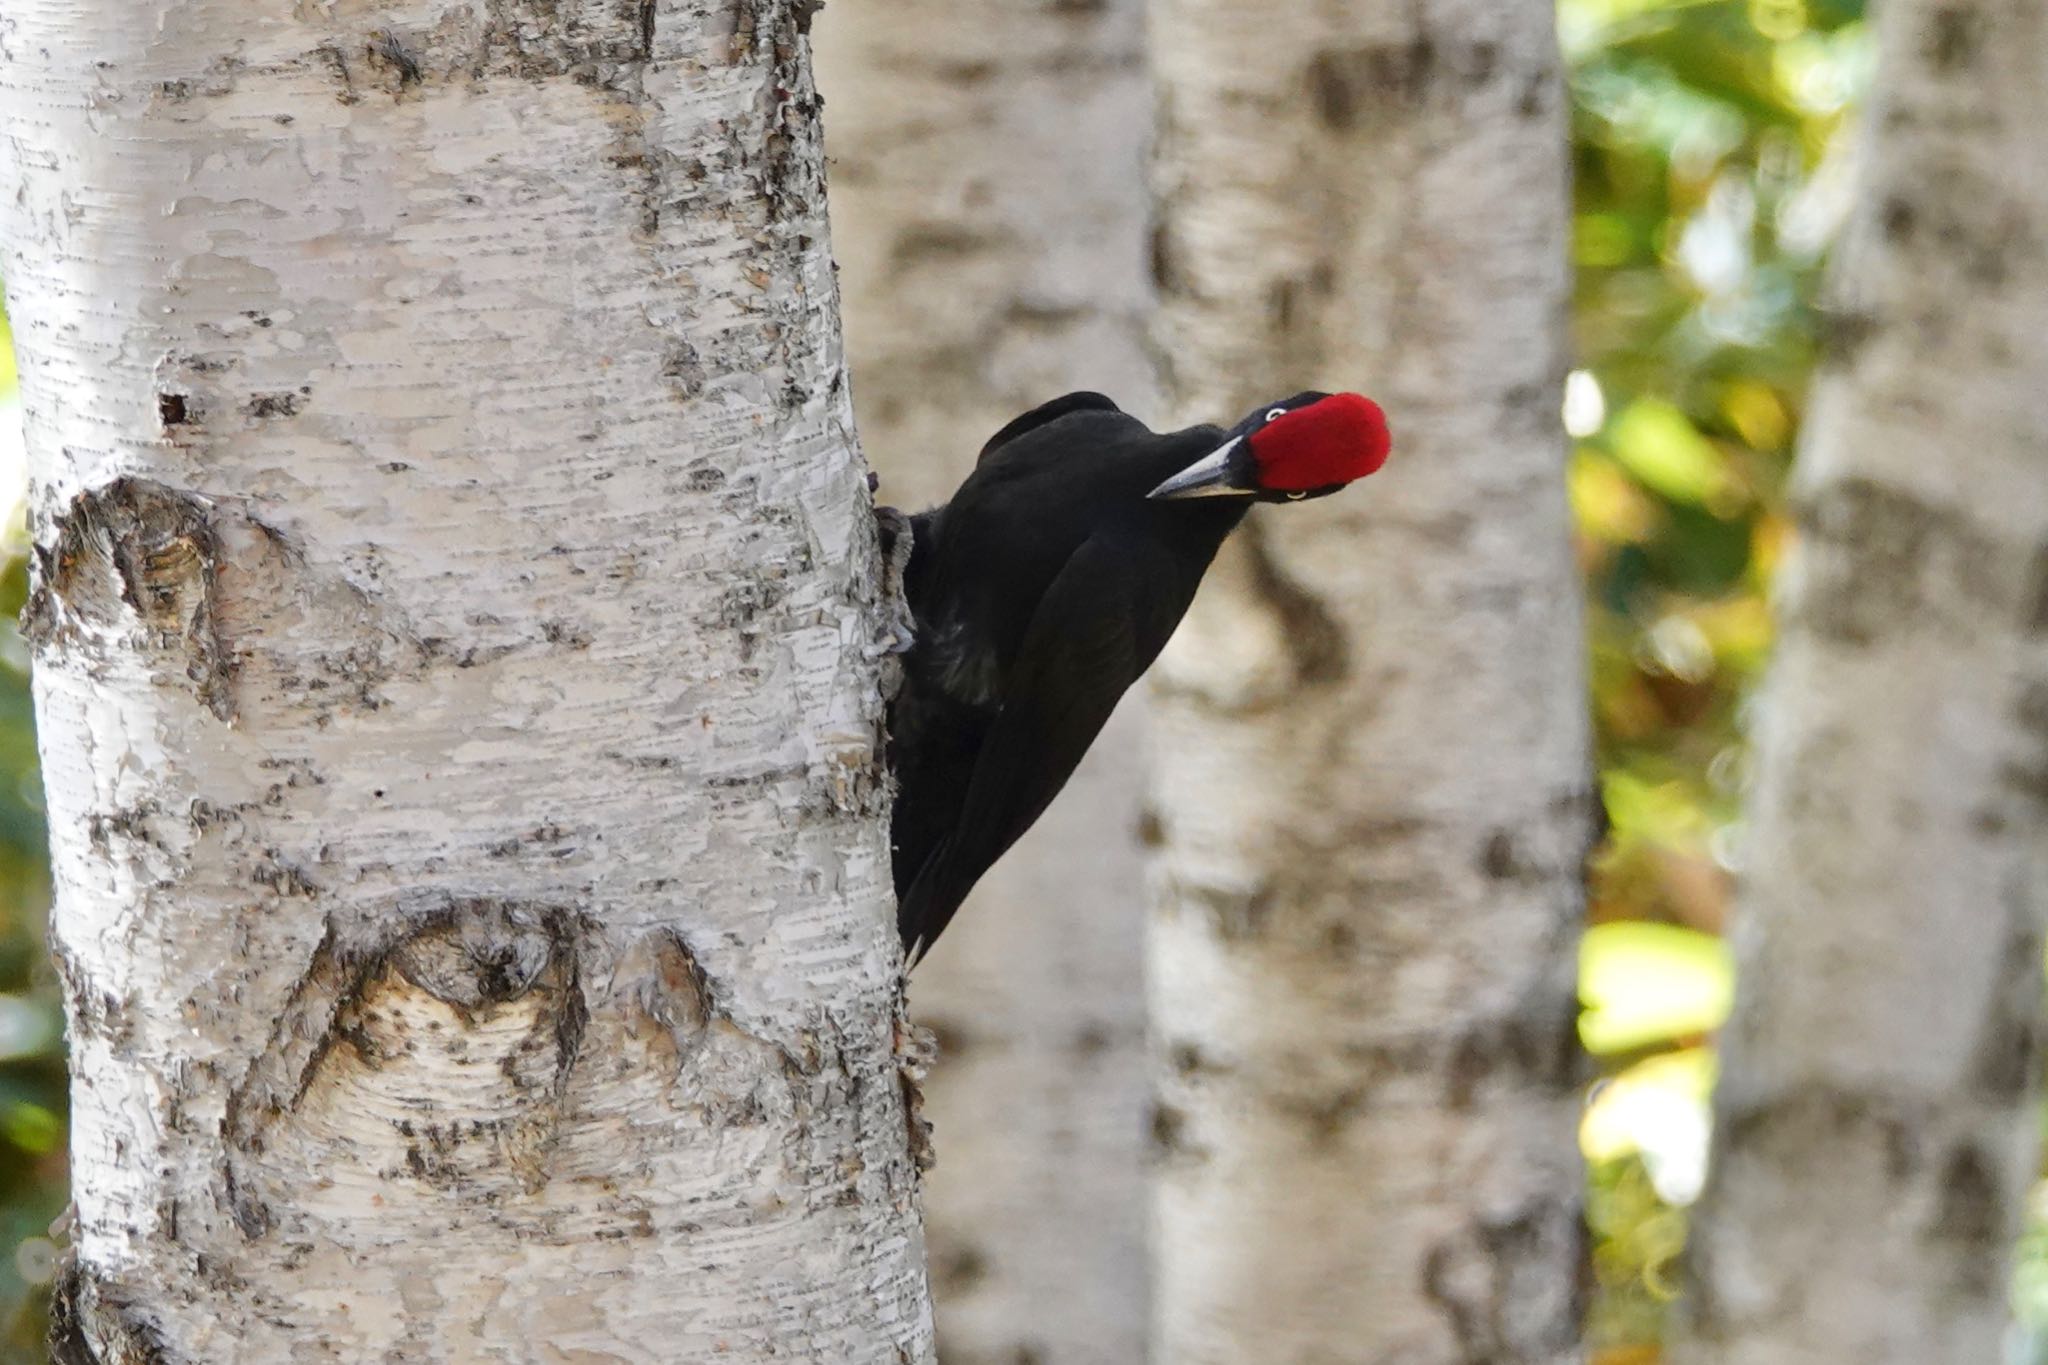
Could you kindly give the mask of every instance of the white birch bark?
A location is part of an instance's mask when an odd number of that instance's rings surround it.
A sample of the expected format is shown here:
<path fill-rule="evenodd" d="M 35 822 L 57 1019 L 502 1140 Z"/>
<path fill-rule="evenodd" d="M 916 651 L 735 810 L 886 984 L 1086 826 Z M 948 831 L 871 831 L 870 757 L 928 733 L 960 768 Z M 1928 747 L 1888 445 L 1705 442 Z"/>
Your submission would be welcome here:
<path fill-rule="evenodd" d="M 1689 1361 L 1776 1365 L 1974 1365 L 1999 1358 L 2010 1250 L 2034 1164 L 2041 1019 L 2041 919 L 2048 880 L 2048 255 L 2048 15 L 2035 0 L 1889 0 L 1878 12 L 1880 55 L 1855 210 L 1833 276 L 1832 357 L 1817 384 L 1795 478 L 1801 541 L 1779 584 L 1782 632 L 1757 735 L 1759 772 L 1748 815 L 1736 1009 L 1723 1041 L 1713 1172 L 1692 1226 Z"/>
<path fill-rule="evenodd" d="M 0 18 L 0 212 L 33 459 L 38 584 L 29 610 L 58 899 L 52 932 L 73 1028 L 76 1251 L 58 1300 L 60 1359 L 82 1361 L 918 1361 L 931 1356 L 914 1171 L 898 1065 L 874 631 L 874 544 L 844 390 L 802 0 L 344 4 L 325 0 L 10 0 Z"/>
<path fill-rule="evenodd" d="M 1151 100 L 1141 57 L 1143 0 L 1077 5 L 1059 0 L 836 0 L 818 21 L 820 82 L 829 101 L 834 223 L 860 428 L 882 479 L 881 499 L 913 510 L 946 498 L 970 469 L 982 442 L 1015 414 L 1069 389 L 1098 388 L 1149 417 L 1154 397 L 1142 331 L 1151 291 L 1144 256 L 1150 202 L 1143 183 Z M 1128 1365 L 1142 1359 L 1145 1321 L 1143 996 L 1139 988 L 1144 898 L 1135 839 L 1142 773 L 1140 708 L 1127 704 L 1044 820 L 988 875 L 913 980 L 914 1016 L 943 1040 L 924 1098 L 945 1156 L 924 1187 L 942 1361 L 949 1365 Z"/>
<path fill-rule="evenodd" d="M 1163 838 L 1150 957 L 1160 1061 L 1155 1350 L 1160 1362 L 1548 1362 L 1574 1359 L 1580 1250 L 1573 981 L 1591 807 L 1578 592 L 1569 547 L 1559 416 L 1567 284 L 1564 92 L 1549 0 L 1434 0 L 1411 6 L 1154 0 L 1162 147 L 1157 261 L 1170 387 L 1188 415 L 1222 420 L 1306 386 L 1373 393 L 1389 411 L 1396 451 L 1384 473 L 1339 497 L 1255 518 L 1234 541 L 1159 667 L 1156 801 Z"/>

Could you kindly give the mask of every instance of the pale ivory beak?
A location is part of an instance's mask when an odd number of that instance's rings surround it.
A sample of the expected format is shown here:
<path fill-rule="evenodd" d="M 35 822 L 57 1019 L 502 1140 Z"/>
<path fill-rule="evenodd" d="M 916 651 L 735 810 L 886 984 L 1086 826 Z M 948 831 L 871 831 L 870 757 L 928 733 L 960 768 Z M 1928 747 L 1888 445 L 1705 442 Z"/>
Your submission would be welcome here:
<path fill-rule="evenodd" d="M 1233 486 L 1227 482 L 1231 458 L 1244 438 L 1240 435 L 1227 442 L 1197 462 L 1164 481 L 1147 494 L 1148 499 L 1171 499 L 1216 496 L 1251 496 L 1254 490 Z"/>

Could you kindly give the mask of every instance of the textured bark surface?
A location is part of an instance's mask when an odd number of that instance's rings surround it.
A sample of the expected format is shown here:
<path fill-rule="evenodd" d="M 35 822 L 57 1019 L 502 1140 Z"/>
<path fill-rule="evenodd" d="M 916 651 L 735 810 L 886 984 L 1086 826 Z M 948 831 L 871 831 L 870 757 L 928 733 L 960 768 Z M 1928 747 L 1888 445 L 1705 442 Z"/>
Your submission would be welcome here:
<path fill-rule="evenodd" d="M 1879 12 L 1881 50 L 1857 204 L 1832 283 L 1831 362 L 1817 385 L 1796 476 L 1801 540 L 1780 584 L 1782 635 L 1757 734 L 1760 769 L 1749 812 L 1737 1003 L 1724 1043 L 1712 1177 L 1693 1224 L 1690 1362 L 1966 1364 L 1997 1360 L 2006 1312 L 2008 1259 L 2034 1162 L 2040 1042 L 2041 920 L 2048 877 L 2048 200 L 2048 14 L 2033 0 L 1890 0 Z"/>
<path fill-rule="evenodd" d="M 861 431 L 883 481 L 880 498 L 913 510 L 948 497 L 989 435 L 1022 410 L 1072 388 L 1100 388 L 1147 417 L 1155 412 L 1142 332 L 1150 291 L 1144 258 L 1149 206 L 1143 180 L 1151 107 L 1140 55 L 1143 0 L 1077 6 L 1064 0 L 836 0 L 818 21 L 820 82 L 830 102 L 834 230 Z M 948 1365 L 1131 1365 L 1142 1358 L 1145 1321 L 1142 936 L 1144 899 L 1136 845 L 1143 717 L 1128 704 L 1045 819 L 988 876 L 912 983 L 913 1014 L 942 1038 L 924 1109 L 945 1155 L 924 1188 L 943 1361 Z"/>
<path fill-rule="evenodd" d="M 1576 581 L 1570 559 L 1559 412 L 1566 304 L 1564 95 L 1548 0 L 1433 0 L 1413 6 L 1252 5 L 1240 0 L 1153 0 L 1161 106 L 1161 205 L 1153 265 L 1162 293 L 1162 350 L 1183 416 L 1226 417 L 1307 386 L 1373 393 L 1389 411 L 1396 451 L 1385 473 L 1337 498 L 1253 519 L 1229 547 L 1159 668 L 1156 803 L 1162 849 L 1150 954 L 1159 1058 L 1156 1350 L 1162 1362 L 1553 1362 L 1574 1358 L 1580 1254 L 1573 978 L 1592 807 Z"/>
<path fill-rule="evenodd" d="M 931 1335 L 899 1059 L 875 663 L 874 542 L 843 382 L 802 0 L 340 5 L 267 0 L 10 0 L 0 21 L 0 219 L 35 474 L 36 585 L 29 613 L 58 897 L 52 933 L 72 1023 L 76 1250 L 57 1302 L 64 1361 L 929 1360 Z"/>

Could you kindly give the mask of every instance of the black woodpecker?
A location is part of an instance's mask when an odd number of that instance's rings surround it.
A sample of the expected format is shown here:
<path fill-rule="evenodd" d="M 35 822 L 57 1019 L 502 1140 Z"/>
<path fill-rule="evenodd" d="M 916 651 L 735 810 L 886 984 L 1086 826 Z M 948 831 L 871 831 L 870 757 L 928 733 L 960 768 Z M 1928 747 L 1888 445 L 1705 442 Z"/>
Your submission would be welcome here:
<path fill-rule="evenodd" d="M 1207 425 L 1157 434 L 1101 394 L 1079 391 L 1026 412 L 994 435 L 952 501 L 909 518 L 913 540 L 903 579 L 915 637 L 889 715 L 889 761 L 899 783 L 891 832 L 902 944 L 912 965 L 929 949 L 978 879 L 1039 817 L 1068 780 L 1121 697 L 1154 660 L 1183 616 L 1221 543 L 1255 502 L 1291 502 L 1325 496 L 1380 468 L 1391 444 L 1383 412 L 1361 395 L 1308 392 L 1262 406 L 1228 431 Z"/>

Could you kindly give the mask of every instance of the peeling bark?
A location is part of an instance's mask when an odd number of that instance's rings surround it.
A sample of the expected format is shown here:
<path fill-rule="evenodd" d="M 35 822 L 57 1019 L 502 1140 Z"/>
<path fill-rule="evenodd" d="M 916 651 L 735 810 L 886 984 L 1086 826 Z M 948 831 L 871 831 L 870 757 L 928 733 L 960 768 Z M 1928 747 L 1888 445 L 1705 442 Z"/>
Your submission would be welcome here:
<path fill-rule="evenodd" d="M 0 226 L 34 471 L 34 592 L 27 611 L 58 894 L 51 935 L 72 1028 L 76 1246 L 58 1287 L 53 1354 L 66 1365 L 288 1360 L 649 1359 L 928 1361 L 932 1352 L 889 896 L 876 640 L 888 618 L 841 364 L 804 0 L 334 5 L 26 0 L 0 16 Z"/>
<path fill-rule="evenodd" d="M 1879 12 L 1880 51 L 1857 204 L 1830 283 L 1835 346 L 1816 387 L 1794 483 L 1801 537 L 1778 586 L 1782 633 L 1757 732 L 1759 774 L 1748 813 L 1735 1012 L 1724 1038 L 1712 1173 L 1693 1225 L 1685 1361 L 1778 1365 L 1992 1361 L 2002 1350 L 2010 1251 L 2035 1165 L 2043 892 L 2048 880 L 2048 454 L 2048 289 L 2047 14 L 2025 0 L 1893 0 Z"/>
<path fill-rule="evenodd" d="M 1308 386 L 1371 392 L 1390 412 L 1397 453 L 1370 486 L 1252 523 L 1228 547 L 1156 672 L 1159 759 L 1154 784 L 1160 854 L 1150 954 L 1158 1078 L 1154 1350 L 1160 1362 L 1561 1362 L 1575 1359 L 1581 1258 L 1573 979 L 1592 802 L 1576 580 L 1569 552 L 1559 408 L 1566 308 L 1564 94 L 1549 4 L 1437 0 L 1404 8 L 1154 0 L 1162 148 L 1152 269 L 1162 295 L 1161 348 L 1182 417 L 1214 419 Z"/>
<path fill-rule="evenodd" d="M 888 501 L 915 509 L 950 495 L 985 440 L 1018 413 L 1071 388 L 1097 388 L 1150 417 L 1154 394 L 1142 336 L 1150 295 L 1143 259 L 1149 205 L 1142 181 L 1150 102 L 1141 57 L 1142 2 L 836 0 L 819 24 L 820 80 L 830 101 L 834 220 L 860 424 Z M 916 1013 L 944 1042 L 927 1091 L 944 1157 L 925 1186 L 942 1361 L 950 1365 L 1130 1365 L 1144 1356 L 1143 1004 L 1140 989 L 1143 894 L 1135 835 L 1141 778 L 1140 715 L 1127 706 L 1045 818 L 990 874 L 912 983 Z"/>

